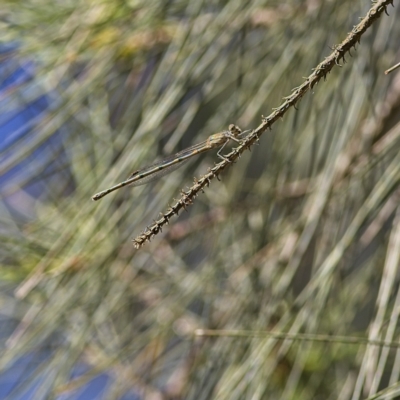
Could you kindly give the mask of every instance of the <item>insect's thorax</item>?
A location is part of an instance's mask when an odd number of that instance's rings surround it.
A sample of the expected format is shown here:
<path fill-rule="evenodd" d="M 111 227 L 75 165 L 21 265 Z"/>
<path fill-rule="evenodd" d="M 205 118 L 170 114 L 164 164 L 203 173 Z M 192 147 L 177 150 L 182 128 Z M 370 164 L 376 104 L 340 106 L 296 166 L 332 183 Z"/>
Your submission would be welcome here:
<path fill-rule="evenodd" d="M 211 135 L 208 139 L 208 143 L 210 147 L 214 147 L 221 146 L 227 141 L 228 136 L 228 132 L 221 132 Z"/>

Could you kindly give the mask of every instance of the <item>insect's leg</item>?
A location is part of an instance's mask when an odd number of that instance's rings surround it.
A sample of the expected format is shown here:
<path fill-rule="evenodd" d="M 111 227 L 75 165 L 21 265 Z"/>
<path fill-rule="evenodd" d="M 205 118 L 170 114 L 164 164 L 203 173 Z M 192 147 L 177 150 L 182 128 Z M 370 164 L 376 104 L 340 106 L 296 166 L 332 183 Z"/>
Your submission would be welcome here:
<path fill-rule="evenodd" d="M 240 139 L 239 139 L 232 135 L 231 137 L 229 134 L 229 139 L 233 140 L 234 141 L 239 144 L 241 144 L 244 142 Z"/>
<path fill-rule="evenodd" d="M 218 157 L 219 157 L 223 160 L 226 161 L 230 162 L 229 161 L 226 157 L 221 154 L 221 152 L 224 148 L 228 142 L 229 140 L 228 138 L 223 145 L 221 147 L 217 153 Z"/>
<path fill-rule="evenodd" d="M 227 136 L 230 139 L 234 141 L 239 144 L 243 144 L 244 142 L 244 138 L 238 138 L 236 135 L 230 134 L 228 132 Z M 249 131 L 246 131 L 242 133 L 248 132 Z M 242 134 L 241 135 L 242 137 Z"/>
<path fill-rule="evenodd" d="M 252 131 L 252 129 L 247 129 L 249 130 L 246 130 L 240 133 L 239 136 L 241 138 L 245 137 L 248 133 Z"/>

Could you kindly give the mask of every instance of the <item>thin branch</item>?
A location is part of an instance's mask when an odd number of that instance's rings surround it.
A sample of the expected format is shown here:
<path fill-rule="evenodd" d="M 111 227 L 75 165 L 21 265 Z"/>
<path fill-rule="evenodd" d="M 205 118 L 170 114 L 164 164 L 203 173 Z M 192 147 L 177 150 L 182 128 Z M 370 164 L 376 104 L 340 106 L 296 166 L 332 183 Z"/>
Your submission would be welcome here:
<path fill-rule="evenodd" d="M 142 233 L 136 237 L 133 241 L 135 247 L 140 248 L 143 244 L 161 231 L 163 226 L 169 223 L 169 219 L 174 215 L 178 215 L 181 210 L 192 204 L 197 195 L 205 189 L 209 184 L 212 179 L 217 178 L 222 171 L 237 160 L 243 152 L 257 142 L 262 134 L 274 124 L 278 119 L 282 118 L 291 107 L 295 107 L 302 97 L 318 83 L 323 78 L 325 79 L 327 75 L 335 65 L 341 67 L 340 61 L 346 62 L 345 55 L 360 42 L 362 34 L 380 17 L 383 12 L 387 13 L 387 7 L 390 3 L 393 7 L 393 0 L 381 0 L 376 2 L 359 24 L 355 26 L 342 43 L 334 47 L 332 53 L 314 69 L 312 74 L 305 80 L 303 84 L 296 88 L 290 96 L 286 97 L 284 102 L 267 117 L 262 117 L 262 123 L 246 137 L 243 143 L 226 156 L 227 159 L 221 162 L 214 167 L 205 175 L 198 180 L 195 179 L 193 186 L 187 191 L 182 191 L 180 199 L 175 202 L 165 213 Z"/>
<path fill-rule="evenodd" d="M 400 342 L 377 340 L 372 340 L 365 337 L 349 336 L 343 336 L 316 334 L 298 334 L 300 333 L 293 334 L 285 332 L 240 330 L 217 330 L 197 329 L 194 333 L 194 337 L 219 337 L 242 338 L 265 338 L 270 337 L 270 338 L 286 340 L 307 341 L 330 343 L 357 344 L 372 345 L 381 347 L 400 348 Z"/>

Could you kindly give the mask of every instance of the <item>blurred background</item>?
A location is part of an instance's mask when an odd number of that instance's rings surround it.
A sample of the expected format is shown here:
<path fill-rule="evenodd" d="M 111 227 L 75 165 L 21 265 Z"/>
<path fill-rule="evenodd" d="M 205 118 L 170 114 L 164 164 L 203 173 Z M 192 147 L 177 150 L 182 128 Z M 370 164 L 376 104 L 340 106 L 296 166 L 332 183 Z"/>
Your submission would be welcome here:
<path fill-rule="evenodd" d="M 194 204 L 141 249 L 135 251 L 131 240 L 171 205 L 175 197 L 218 161 L 215 150 L 200 156 L 168 176 L 144 186 L 123 188 L 98 202 L 91 201 L 91 195 L 126 178 L 133 171 L 198 142 L 234 123 L 245 129 L 254 128 L 322 61 L 372 7 L 369 1 L 337 0 L 176 1 L 142 0 L 118 1 L 104 0 L 51 2 L 47 0 L 3 1 L 0 13 L 0 291 L 0 399 L 344 399 L 366 399 L 391 386 L 390 398 L 400 391 L 400 352 L 394 348 L 348 344 L 279 340 L 267 337 L 193 338 L 196 328 L 343 335 L 398 342 L 400 229 L 400 73 L 383 74 L 400 59 L 400 31 L 398 3 L 371 26 L 342 68 L 336 68 L 293 109 L 230 168 L 195 200 Z"/>

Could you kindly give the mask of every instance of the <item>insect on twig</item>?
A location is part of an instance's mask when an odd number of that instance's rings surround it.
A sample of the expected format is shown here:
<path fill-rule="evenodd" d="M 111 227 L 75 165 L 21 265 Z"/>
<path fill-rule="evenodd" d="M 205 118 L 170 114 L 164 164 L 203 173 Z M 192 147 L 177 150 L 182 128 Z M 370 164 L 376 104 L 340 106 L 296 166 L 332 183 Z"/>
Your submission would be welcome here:
<path fill-rule="evenodd" d="M 173 171 L 181 166 L 186 161 L 192 157 L 215 148 L 220 147 L 220 149 L 217 154 L 222 160 L 228 160 L 220 153 L 230 140 L 232 140 L 238 143 L 242 143 L 242 137 L 250 131 L 246 131 L 242 132 L 238 126 L 231 124 L 227 130 L 211 135 L 208 139 L 198 144 L 194 145 L 149 166 L 143 168 L 132 173 L 128 179 L 117 184 L 94 195 L 92 199 L 96 201 L 110 193 L 127 185 L 136 186 L 146 184 L 163 176 Z"/>

